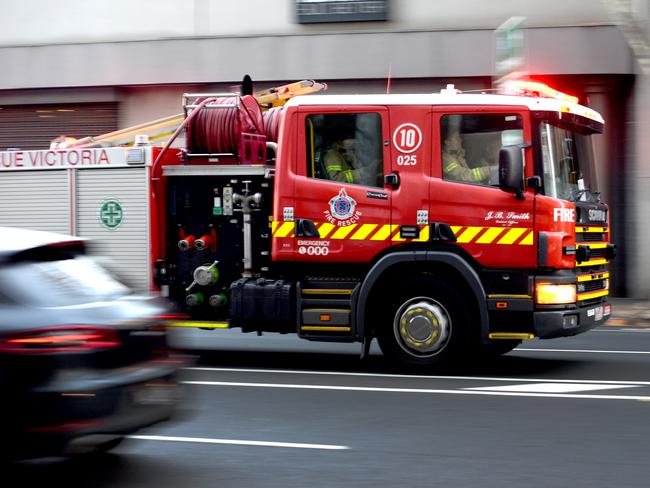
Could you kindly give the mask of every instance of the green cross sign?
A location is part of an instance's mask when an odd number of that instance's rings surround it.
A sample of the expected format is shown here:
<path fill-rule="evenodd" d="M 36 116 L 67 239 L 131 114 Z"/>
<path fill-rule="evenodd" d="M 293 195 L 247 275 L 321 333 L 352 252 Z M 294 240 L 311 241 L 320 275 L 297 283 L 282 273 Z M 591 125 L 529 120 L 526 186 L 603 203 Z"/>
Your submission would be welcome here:
<path fill-rule="evenodd" d="M 100 209 L 99 215 L 102 225 L 111 230 L 117 228 L 121 223 L 123 219 L 123 210 L 119 200 L 111 199 L 103 202 Z"/>

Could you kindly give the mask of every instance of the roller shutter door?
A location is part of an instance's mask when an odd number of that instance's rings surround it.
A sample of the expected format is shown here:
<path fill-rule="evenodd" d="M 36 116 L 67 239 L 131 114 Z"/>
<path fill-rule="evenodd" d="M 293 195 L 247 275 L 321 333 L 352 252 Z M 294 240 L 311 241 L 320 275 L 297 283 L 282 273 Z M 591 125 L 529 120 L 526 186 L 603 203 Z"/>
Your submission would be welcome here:
<path fill-rule="evenodd" d="M 0 174 L 0 225 L 63 233 L 70 234 L 70 188 L 68 170 L 52 170 L 50 171 L 33 171 L 9 172 Z"/>
<path fill-rule="evenodd" d="M 99 169 L 78 170 L 76 177 L 76 232 L 79 236 L 92 239 L 92 252 L 110 258 L 106 265 L 112 271 L 125 283 L 137 291 L 144 292 L 149 289 L 149 276 L 150 246 L 148 231 L 149 226 L 147 205 L 148 193 L 148 186 L 146 168 Z M 100 209 L 104 203 L 117 200 L 121 209 L 121 222 L 114 228 L 108 228 L 102 221 Z"/>
<path fill-rule="evenodd" d="M 57 137 L 64 135 L 77 138 L 100 135 L 117 130 L 118 112 L 118 104 L 113 102 L 105 103 L 79 104 L 57 104 L 23 105 L 18 106 L 4 105 L 0 111 L 0 152 L 10 148 L 19 148 L 23 150 L 40 149 L 49 149 L 51 141 Z"/>

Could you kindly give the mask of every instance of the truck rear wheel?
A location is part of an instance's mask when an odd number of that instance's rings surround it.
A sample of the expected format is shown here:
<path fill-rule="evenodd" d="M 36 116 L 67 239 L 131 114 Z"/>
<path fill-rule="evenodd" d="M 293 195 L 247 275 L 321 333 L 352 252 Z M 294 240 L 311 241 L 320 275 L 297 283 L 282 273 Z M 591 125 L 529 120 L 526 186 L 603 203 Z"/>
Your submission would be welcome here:
<path fill-rule="evenodd" d="M 396 284 L 397 293 L 384 317 L 387 323 L 379 324 L 377 336 L 380 347 L 385 356 L 403 366 L 416 367 L 425 367 L 450 363 L 459 357 L 459 353 L 468 343 L 469 313 L 458 291 L 432 275 L 423 275 Z"/>

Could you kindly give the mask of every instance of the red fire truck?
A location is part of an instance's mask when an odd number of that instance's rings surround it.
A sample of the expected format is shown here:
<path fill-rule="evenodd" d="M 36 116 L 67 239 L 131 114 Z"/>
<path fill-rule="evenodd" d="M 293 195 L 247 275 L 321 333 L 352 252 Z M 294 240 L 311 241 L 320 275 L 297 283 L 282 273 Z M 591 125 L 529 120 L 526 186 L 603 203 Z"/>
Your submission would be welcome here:
<path fill-rule="evenodd" d="M 169 325 L 208 328 L 240 328 L 245 332 L 295 333 L 307 340 L 363 343 L 362 355 L 375 337 L 385 355 L 398 364 L 426 368 L 466 357 L 508 352 L 523 340 L 576 335 L 605 322 L 610 314 L 608 262 L 615 257 L 615 246 L 610 243 L 609 210 L 597 191 L 592 136 L 603 131 L 603 117 L 574 98 L 538 83 L 509 81 L 501 94 L 462 93 L 450 84 L 438 94 L 294 95 L 315 85 L 300 84 L 253 94 L 250 84 L 243 85 L 242 94 L 187 94 L 183 97 L 184 119 L 175 134 L 186 135 L 182 146 L 144 147 L 148 169 L 152 284 L 173 302 L 179 314 Z"/>
<path fill-rule="evenodd" d="M 245 332 L 266 331 L 294 333 L 307 340 L 363 342 L 365 351 L 375 337 L 385 355 L 401 364 L 424 367 L 454 360 L 465 353 L 506 353 L 525 339 L 576 335 L 604 322 L 610 313 L 608 261 L 614 258 L 615 246 L 611 244 L 608 210 L 596 190 L 592 135 L 603 131 L 604 121 L 598 113 L 577 103 L 577 99 L 538 83 L 511 81 L 505 94 L 463 94 L 450 85 L 436 95 L 313 95 L 292 97 L 284 106 L 270 108 L 252 95 L 232 96 L 202 94 L 184 96 L 186 149 L 159 152 L 152 167 L 152 198 L 156 279 L 186 318 L 172 324 L 202 327 L 239 327 Z"/>

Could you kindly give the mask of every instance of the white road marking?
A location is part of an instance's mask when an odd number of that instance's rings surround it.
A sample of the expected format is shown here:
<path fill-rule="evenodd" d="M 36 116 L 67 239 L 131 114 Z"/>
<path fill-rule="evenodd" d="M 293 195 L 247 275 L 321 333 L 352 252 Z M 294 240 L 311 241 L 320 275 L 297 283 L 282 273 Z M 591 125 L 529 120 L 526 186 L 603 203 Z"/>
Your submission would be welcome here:
<path fill-rule="evenodd" d="M 468 390 L 495 391 L 529 392 L 546 393 L 570 393 L 584 391 L 591 391 L 624 388 L 631 388 L 635 386 L 633 385 L 590 384 L 578 383 L 527 383 L 529 384 L 508 385 L 484 387 L 480 387 L 464 388 Z"/>
<path fill-rule="evenodd" d="M 650 333 L 650 328 L 636 328 L 614 327 L 606 328 L 596 328 L 589 332 L 605 332 L 610 333 L 631 332 L 646 333 Z"/>
<path fill-rule="evenodd" d="M 546 352 L 579 353 L 609 354 L 615 354 L 646 355 L 650 354 L 650 351 L 608 350 L 599 350 L 577 349 L 558 349 L 536 348 L 517 348 L 512 351 L 515 352 Z"/>
<path fill-rule="evenodd" d="M 442 389 L 402 388 L 373 387 L 326 385 L 294 384 L 264 383 L 229 382 L 221 381 L 183 381 L 183 383 L 191 385 L 266 388 L 300 389 L 311 390 L 327 390 L 369 392 L 410 393 L 433 394 L 470 395 L 505 396 L 551 398 L 584 399 L 648 401 L 650 396 L 603 395 L 575 394 L 559 394 L 543 393 L 487 391 L 460 389 L 456 390 Z"/>
<path fill-rule="evenodd" d="M 309 449 L 332 450 L 348 450 L 348 446 L 320 444 L 295 443 L 285 442 L 256 441 L 246 440 L 220 439 L 185 437 L 155 436 L 145 435 L 131 435 L 127 438 L 134 439 L 155 441 L 178 442 L 210 444 L 243 445 L 247 446 L 270 447 Z"/>
<path fill-rule="evenodd" d="M 650 381 L 623 381 L 571 379 L 526 378 L 508 377 L 489 377 L 467 376 L 422 375 L 389 374 L 377 373 L 346 372 L 302 370 L 284 370 L 262 369 L 238 368 L 198 367 L 189 367 L 184 370 L 219 372 L 254 373 L 308 375 L 366 377 L 416 379 L 432 379 L 482 381 L 505 382 L 541 382 L 564 383 L 583 383 L 623 385 L 644 386 L 650 385 Z"/>

